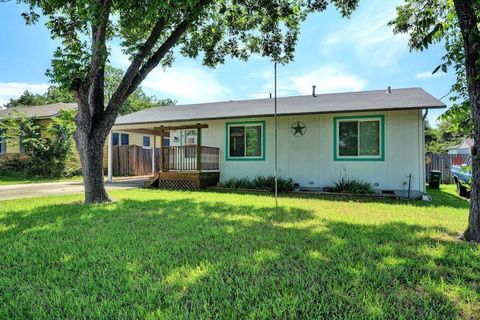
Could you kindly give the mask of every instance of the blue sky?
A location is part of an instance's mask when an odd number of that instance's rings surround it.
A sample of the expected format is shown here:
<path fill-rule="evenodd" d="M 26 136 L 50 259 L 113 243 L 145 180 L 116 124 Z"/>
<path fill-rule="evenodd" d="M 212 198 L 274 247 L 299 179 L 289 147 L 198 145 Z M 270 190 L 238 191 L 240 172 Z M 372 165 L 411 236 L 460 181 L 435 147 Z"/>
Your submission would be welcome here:
<path fill-rule="evenodd" d="M 438 65 L 443 54 L 443 48 L 440 44 L 424 52 L 409 52 L 406 35 L 394 35 L 386 24 L 395 14 L 394 9 L 402 0 L 381 1 L 363 0 L 358 9 L 350 19 L 342 18 L 332 7 L 324 12 L 310 16 L 303 24 L 294 61 L 278 68 L 279 96 L 310 94 L 312 84 L 317 85 L 317 93 L 366 90 L 407 87 L 422 87 L 438 98 L 447 94 L 454 79 L 454 73 L 432 75 L 431 71 Z M 179 104 L 223 100 L 267 97 L 273 90 L 273 64 L 266 59 L 254 56 L 247 62 L 230 60 L 214 69 L 203 67 L 200 62 L 178 56 L 172 68 L 166 70 L 158 69 L 153 71 L 142 85 L 145 91 L 156 96 L 175 99 Z M 13 1 L 0 4 L 0 105 L 17 96 L 27 89 L 42 94 L 50 84 L 44 72 L 49 68 L 53 50 L 58 44 L 50 38 L 50 34 L 42 23 L 27 27 L 20 15 L 24 8 Z M 112 45 L 111 64 L 125 69 L 129 62 L 118 46 Z M 429 120 L 433 123 L 442 111 L 430 111 Z M 444 101 L 448 106 L 449 102 L 445 97 Z"/>

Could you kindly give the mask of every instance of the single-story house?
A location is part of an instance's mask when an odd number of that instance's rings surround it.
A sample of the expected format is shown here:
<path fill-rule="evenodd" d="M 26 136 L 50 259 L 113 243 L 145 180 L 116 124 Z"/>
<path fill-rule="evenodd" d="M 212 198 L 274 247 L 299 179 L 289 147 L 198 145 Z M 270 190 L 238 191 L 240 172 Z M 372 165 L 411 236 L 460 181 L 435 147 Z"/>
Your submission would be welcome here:
<path fill-rule="evenodd" d="M 301 189 L 320 190 L 345 177 L 367 181 L 379 192 L 405 194 L 410 186 L 411 195 L 421 197 L 425 191 L 425 158 L 424 120 L 427 109 L 446 107 L 442 102 L 420 88 L 385 90 L 341 93 L 286 97 L 277 99 L 278 129 L 278 172 L 280 176 L 292 179 Z M 151 182 L 164 187 L 201 187 L 234 178 L 274 175 L 275 157 L 275 136 L 274 99 L 266 99 L 217 102 L 154 108 L 119 117 L 112 130 L 132 133 L 147 134 L 162 141 L 169 137 L 169 143 L 163 142 L 162 155 L 152 161 L 160 162 L 159 168 Z M 112 148 L 109 148 L 109 179 L 112 174 Z"/>
<path fill-rule="evenodd" d="M 34 118 L 40 126 L 42 135 L 46 135 L 46 129 L 50 123 L 52 118 L 58 115 L 61 110 L 76 110 L 77 106 L 75 103 L 58 103 L 40 106 L 17 107 L 0 110 L 0 122 L 7 117 L 17 118 L 19 112 L 29 118 Z M 3 141 L 0 136 L 0 156 L 23 154 L 24 150 L 21 141 Z"/>
<path fill-rule="evenodd" d="M 28 117 L 34 118 L 40 126 L 42 135 L 46 135 L 46 129 L 50 123 L 52 118 L 58 115 L 61 110 L 77 110 L 77 103 L 56 103 L 53 104 L 37 106 L 19 107 L 4 109 L 0 110 L 0 122 L 4 119 L 10 116 L 17 117 L 17 113 L 21 113 Z M 137 145 L 146 148 L 150 148 L 152 143 L 149 135 L 146 136 L 141 134 L 122 132 L 113 132 L 114 145 Z M 3 157 L 20 155 L 24 152 L 21 141 L 3 141 L 0 136 L 0 159 Z M 105 147 L 104 154 L 104 168 L 107 169 L 107 150 Z M 161 145 L 157 144 L 157 148 Z"/>
<path fill-rule="evenodd" d="M 448 153 L 448 154 L 459 155 L 470 155 L 471 153 L 471 148 L 472 148 L 474 144 L 474 140 L 471 138 L 466 138 L 458 145 L 454 146 L 447 149 Z"/>

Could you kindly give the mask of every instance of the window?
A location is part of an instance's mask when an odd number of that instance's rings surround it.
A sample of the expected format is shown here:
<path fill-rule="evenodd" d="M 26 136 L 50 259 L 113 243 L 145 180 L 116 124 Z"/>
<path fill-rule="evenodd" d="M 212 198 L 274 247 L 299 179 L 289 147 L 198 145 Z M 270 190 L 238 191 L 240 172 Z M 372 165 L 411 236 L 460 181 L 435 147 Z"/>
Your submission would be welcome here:
<path fill-rule="evenodd" d="M 6 154 L 6 142 L 4 138 L 1 136 L 5 133 L 4 132 L 1 128 L 0 131 L 0 154 Z"/>
<path fill-rule="evenodd" d="M 150 137 L 148 136 L 143 136 L 143 147 L 150 147 Z"/>
<path fill-rule="evenodd" d="M 117 133 L 113 133 L 113 138 L 112 136 L 113 144 L 114 146 L 119 145 L 119 134 Z"/>
<path fill-rule="evenodd" d="M 185 157 L 188 158 L 196 158 L 196 153 L 197 137 L 197 130 L 195 129 L 190 129 L 185 131 Z"/>
<path fill-rule="evenodd" d="M 22 154 L 26 153 L 25 145 L 24 145 L 22 141 L 22 137 L 19 137 L 19 152 Z"/>
<path fill-rule="evenodd" d="M 129 134 L 123 134 L 122 132 L 121 137 L 121 143 L 122 147 L 124 145 L 129 145 Z"/>
<path fill-rule="evenodd" d="M 366 116 L 364 117 L 338 117 L 334 118 L 335 143 L 335 149 L 334 160 L 361 160 L 384 161 L 384 116 Z"/>
<path fill-rule="evenodd" d="M 227 160 L 265 160 L 265 122 L 246 122 L 244 123 L 227 123 Z"/>

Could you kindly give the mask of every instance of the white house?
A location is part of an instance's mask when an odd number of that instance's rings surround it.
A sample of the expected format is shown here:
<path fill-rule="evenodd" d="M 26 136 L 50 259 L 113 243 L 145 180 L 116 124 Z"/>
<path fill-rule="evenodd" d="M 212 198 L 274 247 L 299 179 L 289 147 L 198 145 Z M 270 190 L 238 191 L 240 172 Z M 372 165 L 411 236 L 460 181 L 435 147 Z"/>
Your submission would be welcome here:
<path fill-rule="evenodd" d="M 343 177 L 354 178 L 369 182 L 378 192 L 402 194 L 410 187 L 411 195 L 420 196 L 425 192 L 424 135 L 424 117 L 428 108 L 445 108 L 443 103 L 419 87 L 403 89 L 327 94 L 278 98 L 278 171 L 280 176 L 293 179 L 302 188 L 317 190 L 329 186 Z M 186 181 L 193 177 L 198 181 L 190 186 L 200 187 L 235 177 L 271 176 L 274 172 L 275 147 L 274 99 L 255 99 L 249 100 L 219 102 L 154 108 L 119 117 L 112 130 L 148 134 L 155 140 L 169 136 L 169 146 L 162 142 L 162 157 L 152 160 L 160 163 L 160 172 L 156 172 L 154 180 L 164 187 L 179 187 L 189 185 Z M 110 168 L 112 164 L 110 147 L 109 157 Z"/>
<path fill-rule="evenodd" d="M 470 155 L 471 153 L 471 148 L 472 148 L 474 144 L 474 140 L 471 138 L 466 138 L 464 139 L 463 139 L 462 143 L 453 147 L 449 148 L 448 149 L 448 154 L 461 155 Z"/>

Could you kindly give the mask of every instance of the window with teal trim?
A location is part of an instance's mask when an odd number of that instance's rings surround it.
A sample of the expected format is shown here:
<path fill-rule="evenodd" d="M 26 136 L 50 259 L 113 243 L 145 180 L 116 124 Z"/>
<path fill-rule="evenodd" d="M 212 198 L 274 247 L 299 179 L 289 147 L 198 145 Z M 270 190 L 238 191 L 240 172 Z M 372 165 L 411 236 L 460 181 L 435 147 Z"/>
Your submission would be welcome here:
<path fill-rule="evenodd" d="M 373 117 L 341 117 L 335 118 L 335 160 L 383 160 L 383 117 Z"/>
<path fill-rule="evenodd" d="M 248 122 L 244 123 L 227 123 L 227 160 L 264 160 L 264 129 L 265 125 L 264 122 Z"/>

